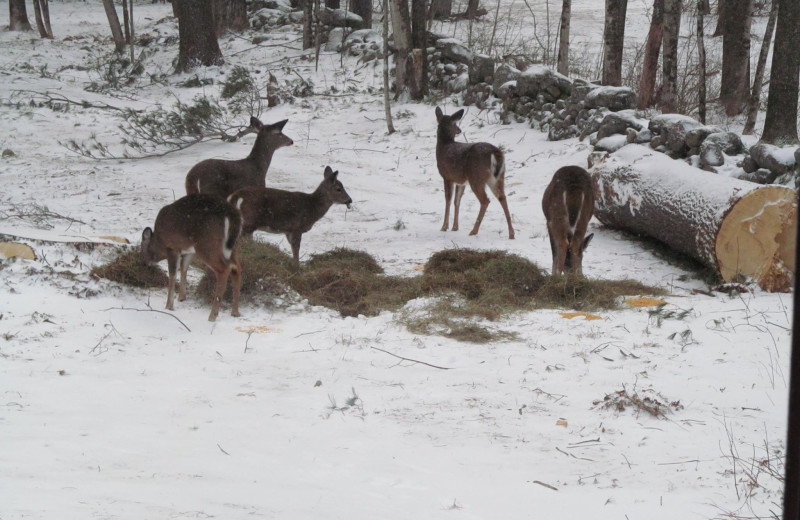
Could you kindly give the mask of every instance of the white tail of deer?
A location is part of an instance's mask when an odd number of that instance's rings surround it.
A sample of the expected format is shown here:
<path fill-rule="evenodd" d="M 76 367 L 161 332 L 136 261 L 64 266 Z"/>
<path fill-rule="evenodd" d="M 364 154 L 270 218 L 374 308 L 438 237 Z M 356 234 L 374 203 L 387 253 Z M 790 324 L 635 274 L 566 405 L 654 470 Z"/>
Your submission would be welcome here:
<path fill-rule="evenodd" d="M 255 117 L 251 117 L 250 127 L 239 135 L 253 132 L 257 132 L 257 137 L 249 156 L 240 160 L 231 160 L 209 159 L 200 162 L 190 169 L 185 180 L 186 195 L 201 193 L 215 195 L 222 198 L 226 198 L 236 190 L 249 186 L 265 186 L 265 180 L 274 152 L 279 148 L 292 145 L 293 140 L 281 132 L 288 120 L 284 120 L 270 125 L 265 125 Z"/>
<path fill-rule="evenodd" d="M 456 124 L 464 114 L 463 109 L 446 116 L 438 106 L 435 111 L 438 122 L 436 156 L 438 170 L 444 181 L 444 187 L 446 204 L 444 221 L 441 231 L 447 231 L 449 223 L 450 202 L 455 188 L 453 231 L 458 230 L 459 212 L 461 200 L 468 182 L 480 203 L 480 211 L 470 235 L 477 234 L 490 201 L 485 189 L 487 185 L 503 207 L 508 226 L 509 239 L 514 239 L 514 231 L 504 189 L 505 164 L 503 152 L 495 146 L 485 142 L 473 143 L 455 143 L 455 136 L 462 132 Z"/>
<path fill-rule="evenodd" d="M 251 234 L 256 230 L 262 230 L 271 233 L 284 233 L 291 246 L 295 264 L 299 264 L 299 251 L 302 234 L 310 230 L 315 223 L 324 216 L 334 203 L 345 204 L 349 208 L 352 200 L 345 190 L 343 185 L 337 178 L 339 173 L 326 166 L 324 173 L 324 179 L 313 193 L 292 192 L 269 188 L 245 188 L 236 192 L 229 197 L 228 201 L 240 211 L 243 221 L 242 234 Z"/>
<path fill-rule="evenodd" d="M 241 229 L 241 218 L 237 210 L 225 201 L 214 196 L 199 194 L 186 196 L 162 208 L 158 213 L 153 231 L 148 227 L 142 233 L 141 251 L 143 260 L 147 263 L 156 263 L 166 258 L 168 262 L 169 284 L 166 308 L 172 311 L 177 267 L 180 267 L 181 277 L 178 301 L 185 300 L 186 273 L 194 254 L 213 270 L 216 276 L 215 296 L 208 320 L 213 322 L 217 317 L 229 275 L 232 277 L 233 292 L 232 315 L 239 316 L 238 307 L 241 283 L 241 267 L 239 263 L 236 245 Z"/>
<path fill-rule="evenodd" d="M 594 192 L 591 178 L 587 171 L 577 166 L 567 166 L 559 169 L 554 175 L 544 194 L 542 201 L 542 208 L 546 219 L 553 259 L 552 274 L 556 276 L 566 271 L 582 275 L 582 262 L 583 254 L 594 234 L 586 235 L 587 226 L 594 212 Z"/>

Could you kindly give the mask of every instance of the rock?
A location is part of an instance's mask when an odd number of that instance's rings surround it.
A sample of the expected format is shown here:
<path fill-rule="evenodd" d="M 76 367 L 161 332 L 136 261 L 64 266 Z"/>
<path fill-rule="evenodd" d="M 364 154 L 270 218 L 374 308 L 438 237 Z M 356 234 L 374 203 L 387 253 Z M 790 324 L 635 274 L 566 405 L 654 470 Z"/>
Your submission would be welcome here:
<path fill-rule="evenodd" d="M 359 16 L 343 9 L 332 9 L 327 7 L 320 10 L 320 14 L 319 19 L 322 24 L 337 27 L 345 27 L 359 29 L 363 24 L 363 19 Z"/>
<path fill-rule="evenodd" d="M 795 165 L 799 172 L 800 172 L 800 147 L 799 147 L 795 150 L 794 154 L 795 160 Z"/>
<path fill-rule="evenodd" d="M 747 173 L 754 173 L 759 168 L 755 161 L 751 156 L 747 155 L 743 160 L 741 164 L 742 169 Z"/>
<path fill-rule="evenodd" d="M 624 111 L 608 113 L 603 119 L 598 131 L 598 139 L 602 139 L 605 137 L 616 134 L 624 134 L 628 128 L 632 128 L 637 131 L 643 129 L 645 125 L 643 120 L 640 120 L 635 117 L 633 110 L 628 110 Z"/>
<path fill-rule="evenodd" d="M 516 81 L 520 74 L 519 70 L 507 64 L 500 64 L 494 72 L 493 79 L 493 87 L 495 91 L 499 91 L 500 87 L 511 81 L 514 81 L 516 86 Z"/>
<path fill-rule="evenodd" d="M 587 136 L 591 134 L 595 134 L 599 129 L 606 114 L 606 112 L 600 111 L 596 111 L 591 115 L 589 116 L 580 135 L 580 140 L 582 140 Z"/>
<path fill-rule="evenodd" d="M 516 81 L 508 81 L 499 87 L 495 89 L 498 97 L 505 100 L 510 98 L 516 95 Z"/>
<path fill-rule="evenodd" d="M 714 126 L 702 126 L 702 127 L 691 130 L 686 134 L 686 143 L 689 148 L 698 148 L 708 135 L 715 133 L 722 132 L 721 128 Z"/>
<path fill-rule="evenodd" d="M 722 147 L 720 144 L 707 139 L 700 146 L 700 150 L 699 152 L 701 168 L 708 170 L 709 168 L 723 165 L 725 161 Z"/>
<path fill-rule="evenodd" d="M 443 57 L 455 62 L 460 63 L 469 64 L 473 58 L 473 53 L 460 41 L 453 38 L 443 38 L 436 41 L 436 48 L 440 50 Z"/>
<path fill-rule="evenodd" d="M 635 108 L 636 94 L 628 87 L 623 87 L 601 86 L 593 89 L 585 95 L 584 102 L 587 108 L 594 108 L 605 107 L 612 111 L 617 111 Z"/>
<path fill-rule="evenodd" d="M 335 28 L 330 31 L 328 36 L 328 40 L 325 45 L 324 50 L 330 52 L 337 52 L 341 50 L 344 36 L 344 28 Z"/>
<path fill-rule="evenodd" d="M 286 14 L 283 12 L 276 9 L 262 8 L 251 15 L 250 19 L 250 23 L 253 28 L 258 29 L 268 26 L 272 26 L 284 24 L 286 20 Z"/>
<path fill-rule="evenodd" d="M 548 132 L 548 141 L 557 141 L 575 137 L 579 134 L 578 128 L 574 125 L 561 123 L 557 124 L 553 124 Z"/>
<path fill-rule="evenodd" d="M 590 92 L 599 87 L 596 85 L 581 79 L 574 79 L 573 82 L 571 95 L 570 99 L 576 103 L 580 103 L 584 102 L 586 95 Z"/>
<path fill-rule="evenodd" d="M 689 148 L 686 143 L 686 133 L 703 125 L 691 117 L 674 114 L 658 115 L 649 122 L 649 130 L 655 134 L 664 137 L 664 143 L 669 151 L 676 157 L 684 157 Z"/>
<path fill-rule="evenodd" d="M 606 151 L 612 153 L 618 150 L 627 144 L 626 136 L 617 134 L 618 135 L 612 135 L 598 140 L 594 146 L 596 151 Z"/>
<path fill-rule="evenodd" d="M 651 119 L 648 128 L 655 135 L 661 135 L 666 133 L 670 127 L 679 121 L 694 122 L 694 128 L 697 128 L 703 125 L 691 117 L 677 114 L 662 114 Z"/>
<path fill-rule="evenodd" d="M 653 136 L 650 142 L 650 146 L 654 149 L 657 149 L 662 146 L 665 140 L 665 138 L 659 135 L 655 135 L 657 136 Z"/>
<path fill-rule="evenodd" d="M 627 128 L 626 131 L 626 139 L 628 144 L 631 144 L 636 142 L 636 137 L 638 132 L 633 128 Z"/>
<path fill-rule="evenodd" d="M 489 56 L 481 54 L 475 54 L 469 65 L 469 75 L 470 83 L 474 84 L 488 82 L 492 81 L 494 73 L 494 59 Z"/>
<path fill-rule="evenodd" d="M 7 148 L 2 151 L 2 158 L 6 158 L 15 157 L 16 153 L 12 150 Z"/>
<path fill-rule="evenodd" d="M 635 143 L 640 144 L 649 143 L 653 137 L 653 136 L 649 129 L 645 128 L 638 132 L 636 136 Z"/>
<path fill-rule="evenodd" d="M 778 175 L 781 175 L 793 170 L 795 166 L 795 151 L 794 147 L 781 148 L 777 146 L 764 143 L 758 143 L 750 148 L 750 155 L 757 165 L 761 168 L 766 168 Z"/>
<path fill-rule="evenodd" d="M 517 88 L 520 95 L 523 96 L 536 97 L 541 94 L 545 99 L 552 98 L 548 101 L 554 102 L 556 99 L 569 97 L 571 93 L 572 81 L 567 77 L 558 73 L 551 69 L 540 65 L 532 65 L 521 73 L 517 79 Z"/>
<path fill-rule="evenodd" d="M 301 23 L 304 17 L 304 13 L 301 11 L 291 11 L 293 12 L 288 13 L 288 18 L 291 22 L 296 23 Z"/>
<path fill-rule="evenodd" d="M 469 77 L 468 73 L 463 73 L 457 76 L 456 76 L 448 82 L 449 91 L 453 93 L 457 93 L 466 90 L 469 84 Z"/>
<path fill-rule="evenodd" d="M 738 177 L 741 179 L 760 184 L 771 184 L 776 181 L 778 175 L 770 170 L 765 168 L 761 168 L 753 172 L 746 172 Z"/>
<path fill-rule="evenodd" d="M 704 143 L 709 141 L 719 146 L 723 153 L 727 155 L 737 155 L 744 152 L 744 146 L 738 134 L 731 132 L 720 131 L 715 133 L 709 134 L 703 142 Z"/>

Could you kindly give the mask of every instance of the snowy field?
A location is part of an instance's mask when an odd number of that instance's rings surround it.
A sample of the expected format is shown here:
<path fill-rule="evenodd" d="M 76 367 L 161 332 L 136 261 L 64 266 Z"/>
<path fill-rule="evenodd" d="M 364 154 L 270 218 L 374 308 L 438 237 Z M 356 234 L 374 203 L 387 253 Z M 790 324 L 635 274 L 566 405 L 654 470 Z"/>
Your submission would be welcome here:
<path fill-rule="evenodd" d="M 590 145 L 573 140 L 554 142 L 523 124 L 498 125 L 497 114 L 469 107 L 461 126 L 468 141 L 490 141 L 506 150 L 508 200 L 518 238 L 509 242 L 500 205 L 493 198 L 478 237 L 466 236 L 479 208 L 471 192 L 464 197 L 461 231 L 440 233 L 444 194 L 435 163 L 435 104 L 449 113 L 459 108 L 457 99 L 393 106 L 397 134 L 386 135 L 379 68 L 323 52 L 318 73 L 298 48 L 299 26 L 273 30 L 259 47 L 236 35 L 220 38 L 226 65 L 196 71 L 217 84 L 187 89 L 176 85 L 192 76 L 166 76 L 166 85 L 144 77 L 123 92 L 100 94 L 83 90 L 113 45 L 100 1 L 50 3 L 55 41 L 43 41 L 35 34 L 0 32 L 0 150 L 11 150 L 0 159 L 0 233 L 33 245 L 39 259 L 0 263 L 0 519 L 52 519 L 284 518 L 299 519 L 709 519 L 734 515 L 767 517 L 780 509 L 781 483 L 768 472 L 782 469 L 787 405 L 791 296 L 754 290 L 740 295 L 703 294 L 708 285 L 635 239 L 591 222 L 595 238 L 584 259 L 585 275 L 601 279 L 633 278 L 670 291 L 661 321 L 637 308 L 601 313 L 599 320 L 565 319 L 556 309 L 519 313 L 490 326 L 517 334 L 517 340 L 481 345 L 410 333 L 390 315 L 350 318 L 304 302 L 267 308 L 242 305 L 242 318 L 232 318 L 226 305 L 216 323 L 207 322 L 208 308 L 195 294 L 175 305 L 174 317 L 146 309 L 163 309 L 167 289 L 137 290 L 89 277 L 89 269 L 114 257 L 119 245 L 77 246 L 115 235 L 136 244 L 161 207 L 183 194 L 186 171 L 203 158 L 244 158 L 255 140 L 252 134 L 235 143 L 207 142 L 173 154 L 141 160 L 91 160 L 68 151 L 62 143 L 92 136 L 119 152 L 121 120 L 117 110 L 71 106 L 67 112 L 28 103 L 46 93 L 96 105 L 150 109 L 201 95 L 218 96 L 220 82 L 234 65 L 244 65 L 263 83 L 271 72 L 282 82 L 302 77 L 313 81 L 315 94 L 262 112 L 266 124 L 289 118 L 284 131 L 296 144 L 277 151 L 266 180 L 269 186 L 311 192 L 321 180 L 324 167 L 331 164 L 354 201 L 351 211 L 336 205 L 303 239 L 301 259 L 338 247 L 359 248 L 375 256 L 390 274 L 413 275 L 433 252 L 452 247 L 508 250 L 550 268 L 550 251 L 540 200 L 553 172 L 562 165 L 585 165 Z M 154 36 L 145 65 L 147 74 L 169 73 L 177 55 L 176 28 L 169 4 L 136 3 L 136 33 Z M 624 389 L 669 405 L 665 417 L 602 406 L 604 397 Z M 602 2 L 575 2 L 574 10 L 602 20 Z M 51 215 L 39 223 L 28 215 L 44 205 Z M 282 236 L 256 235 L 288 250 Z M 8 0 L 0 0 L 0 13 L 8 13 Z"/>

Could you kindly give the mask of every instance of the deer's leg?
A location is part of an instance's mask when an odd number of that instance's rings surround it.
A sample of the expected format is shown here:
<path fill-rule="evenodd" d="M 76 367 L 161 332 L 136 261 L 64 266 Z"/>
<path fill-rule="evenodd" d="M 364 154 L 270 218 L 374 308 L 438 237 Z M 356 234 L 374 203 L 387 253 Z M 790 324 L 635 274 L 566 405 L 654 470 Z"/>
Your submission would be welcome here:
<path fill-rule="evenodd" d="M 232 316 L 236 317 L 240 316 L 239 311 L 239 302 L 241 290 L 241 275 L 242 277 L 241 265 L 238 260 L 238 254 L 237 249 L 234 249 L 231 258 L 230 268 L 232 279 L 233 291 L 232 310 L 231 312 Z"/>
<path fill-rule="evenodd" d="M 509 234 L 509 239 L 515 239 L 515 233 L 511 221 L 511 217 L 504 191 L 504 178 L 502 177 L 497 179 L 495 183 L 490 185 L 491 190 L 500 203 L 502 207 L 507 221 Z"/>
<path fill-rule="evenodd" d="M 179 253 L 170 250 L 167 253 L 169 279 L 168 288 L 168 296 L 167 298 L 166 309 L 171 310 L 174 308 L 173 301 L 177 270 L 178 269 Z"/>
<path fill-rule="evenodd" d="M 480 210 L 473 228 L 469 235 L 476 235 L 478 232 L 488 206 L 490 201 L 486 193 L 485 186 L 484 184 L 470 182 L 471 187 L 480 203 Z"/>
<path fill-rule="evenodd" d="M 445 206 L 445 211 L 444 222 L 441 231 L 447 231 L 449 226 L 449 220 L 450 204 L 453 193 L 453 183 L 445 179 L 444 182 L 444 189 L 446 205 Z"/>
<path fill-rule="evenodd" d="M 301 241 L 302 233 L 297 233 L 291 232 L 286 234 L 287 240 L 289 241 L 292 251 L 294 262 L 296 267 L 299 266 L 299 252 Z"/>
<path fill-rule="evenodd" d="M 549 240 L 551 248 L 552 264 L 552 275 L 555 276 L 558 274 L 557 268 L 558 264 L 558 252 L 556 244 L 553 238 L 553 233 L 548 229 Z"/>
<path fill-rule="evenodd" d="M 454 218 L 453 222 L 452 231 L 457 231 L 459 226 L 459 216 L 460 206 L 461 200 L 465 192 L 466 184 L 462 184 L 460 185 L 455 185 L 454 208 Z"/>
<path fill-rule="evenodd" d="M 214 321 L 218 315 L 224 293 L 227 286 L 227 281 L 230 270 L 230 266 L 226 266 L 222 269 L 214 269 L 216 280 L 215 295 L 212 304 L 211 312 L 207 321 Z"/>
<path fill-rule="evenodd" d="M 573 239 L 569 245 L 569 253 L 571 257 L 571 264 L 570 269 L 571 273 L 582 277 L 582 248 L 578 244 L 582 241 L 578 240 L 573 235 Z"/>
<path fill-rule="evenodd" d="M 187 254 L 182 254 L 180 258 L 180 281 L 179 290 L 178 301 L 184 301 L 186 297 L 186 284 L 187 272 L 188 268 L 192 261 L 194 254 L 189 253 Z"/>

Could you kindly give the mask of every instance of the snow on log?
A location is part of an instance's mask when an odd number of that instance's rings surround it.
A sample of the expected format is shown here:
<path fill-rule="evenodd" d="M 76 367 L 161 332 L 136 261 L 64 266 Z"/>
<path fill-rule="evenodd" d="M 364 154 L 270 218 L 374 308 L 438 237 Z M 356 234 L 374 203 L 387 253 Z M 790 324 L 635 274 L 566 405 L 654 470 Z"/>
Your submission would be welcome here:
<path fill-rule="evenodd" d="M 797 214 L 797 191 L 783 186 L 761 185 L 703 171 L 643 146 L 631 143 L 595 165 L 591 171 L 597 195 L 595 216 L 603 224 L 652 237 L 716 270 L 726 282 L 733 281 L 740 274 L 753 278 L 763 289 L 771 291 L 790 291 L 793 277 Z"/>

